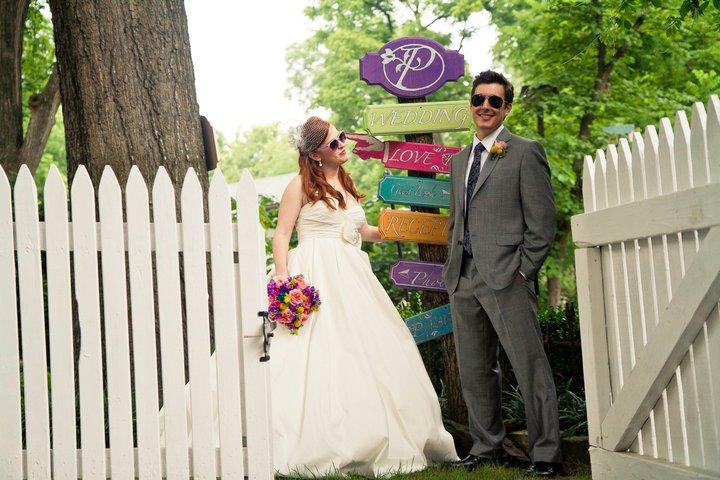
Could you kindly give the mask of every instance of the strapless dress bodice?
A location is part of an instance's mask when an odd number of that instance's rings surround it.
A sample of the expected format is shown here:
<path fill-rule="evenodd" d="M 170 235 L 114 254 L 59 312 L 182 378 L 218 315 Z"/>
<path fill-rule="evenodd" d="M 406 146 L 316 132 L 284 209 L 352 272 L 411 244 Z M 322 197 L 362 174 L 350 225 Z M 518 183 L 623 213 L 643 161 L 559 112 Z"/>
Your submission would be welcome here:
<path fill-rule="evenodd" d="M 358 247 L 361 243 L 360 228 L 366 221 L 364 211 L 360 205 L 354 205 L 345 210 L 338 207 L 334 210 L 329 208 L 322 200 L 314 203 L 307 203 L 302 207 L 296 223 L 299 244 L 310 239 L 338 239 Z"/>

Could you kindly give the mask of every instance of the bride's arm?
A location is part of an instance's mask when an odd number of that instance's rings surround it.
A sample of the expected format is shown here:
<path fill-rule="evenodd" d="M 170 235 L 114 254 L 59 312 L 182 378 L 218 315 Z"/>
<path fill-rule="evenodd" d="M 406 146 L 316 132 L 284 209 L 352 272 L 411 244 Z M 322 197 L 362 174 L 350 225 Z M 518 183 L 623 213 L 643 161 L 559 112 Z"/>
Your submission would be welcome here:
<path fill-rule="evenodd" d="M 367 223 L 364 223 L 359 230 L 361 237 L 363 241 L 380 242 L 382 241 L 379 232 L 378 228 L 376 226 L 372 226 Z"/>
<path fill-rule="evenodd" d="M 289 244 L 293 229 L 302 205 L 302 188 L 300 176 L 296 176 L 289 184 L 283 193 L 279 207 L 278 222 L 273 237 L 273 259 L 275 266 L 276 275 L 288 276 L 288 256 Z"/>

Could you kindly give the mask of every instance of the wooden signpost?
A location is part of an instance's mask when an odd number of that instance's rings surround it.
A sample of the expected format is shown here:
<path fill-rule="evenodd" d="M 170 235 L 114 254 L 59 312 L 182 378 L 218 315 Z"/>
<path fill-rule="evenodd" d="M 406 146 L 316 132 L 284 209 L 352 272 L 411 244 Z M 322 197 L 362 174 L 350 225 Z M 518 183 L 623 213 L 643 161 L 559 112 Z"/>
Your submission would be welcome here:
<path fill-rule="evenodd" d="M 464 73 L 464 57 L 458 51 L 448 50 L 434 40 L 422 37 L 404 37 L 387 42 L 377 53 L 367 53 L 360 61 L 360 77 L 371 85 L 380 85 L 389 92 L 400 97 L 411 98 L 422 97 L 437 90 L 448 81 L 458 80 Z"/>
<path fill-rule="evenodd" d="M 449 173 L 449 157 L 461 149 L 434 145 L 433 132 L 472 130 L 473 126 L 468 101 L 426 103 L 425 96 L 439 89 L 446 81 L 456 79 L 463 73 L 464 59 L 460 53 L 442 50 L 430 40 L 411 37 L 392 41 L 380 48 L 379 53 L 368 54 L 361 62 L 361 78 L 371 84 L 380 84 L 388 91 L 397 95 L 398 104 L 369 106 L 365 112 L 364 125 L 370 134 L 405 134 L 404 142 L 380 142 L 368 135 L 365 143 L 359 142 L 355 151 L 362 157 L 379 158 L 387 168 L 402 168 L 408 170 L 408 177 L 434 178 L 435 173 Z M 467 416 L 455 360 L 455 348 L 453 338 L 446 335 L 453 330 L 446 293 L 427 289 L 422 293 L 422 304 L 428 308 L 437 307 L 406 321 L 417 343 L 439 338 L 445 361 L 444 383 L 449 417 L 456 421 L 462 421 Z M 383 238 L 417 242 L 420 259 L 425 262 L 441 263 L 447 258 L 448 218 L 436 214 L 437 207 L 411 205 L 413 212 L 395 211 L 382 211 L 378 223 Z M 454 64 L 459 71 L 440 74 L 440 58 L 448 65 Z M 413 283 L 423 283 L 419 271 Z M 430 46 L 437 52 L 432 54 Z"/>
<path fill-rule="evenodd" d="M 373 159 L 381 160 L 386 168 L 393 168 L 411 171 L 435 173 L 450 173 L 450 158 L 461 151 L 461 147 L 455 147 L 423 143 L 392 141 L 382 141 L 372 135 L 353 133 L 347 136 L 356 143 L 353 152 L 364 160 Z"/>
<path fill-rule="evenodd" d="M 380 180 L 378 190 L 378 197 L 386 203 L 407 205 L 414 206 L 441 207 L 445 208 L 449 207 L 450 201 L 450 182 L 447 180 L 441 180 L 428 178 L 386 175 Z"/>
<path fill-rule="evenodd" d="M 349 138 L 357 143 L 353 152 L 365 160 L 380 159 L 385 167 L 408 170 L 407 176 L 386 176 L 379 182 L 378 197 L 387 203 L 409 205 L 413 211 L 383 210 L 377 220 L 381 239 L 417 243 L 421 261 L 400 260 L 391 270 L 391 279 L 400 287 L 423 290 L 423 304 L 432 307 L 448 302 L 441 276 L 442 262 L 447 254 L 448 217 L 437 213 L 437 208 L 448 207 L 450 202 L 450 185 L 448 181 L 434 179 L 436 173 L 449 173 L 450 158 L 462 149 L 434 144 L 432 134 L 438 132 L 472 130 L 473 123 L 467 100 L 427 103 L 424 96 L 436 91 L 447 82 L 459 79 L 464 73 L 464 58 L 459 52 L 446 49 L 434 40 L 421 37 L 404 37 L 387 42 L 376 52 L 367 53 L 360 61 L 360 78 L 372 85 L 379 85 L 397 97 L 398 104 L 369 105 L 364 114 L 364 126 L 368 134 L 350 134 Z M 444 305 L 406 320 L 418 344 L 452 332 L 449 306 Z M 453 409 L 462 403 L 456 375 L 449 372 L 445 379 L 450 392 L 449 403 Z M 375 134 L 405 135 L 405 141 L 380 141 Z M 443 350 L 454 352 L 452 340 L 443 342 Z M 447 371 L 454 372 L 451 364 Z"/>
<path fill-rule="evenodd" d="M 457 101 L 372 105 L 367 107 L 364 116 L 364 127 L 373 134 L 400 134 L 427 133 L 470 130 L 473 124 L 468 101 Z"/>
<path fill-rule="evenodd" d="M 448 215 L 386 209 L 381 211 L 378 220 L 380 235 L 383 240 L 392 240 L 439 245 L 446 245 L 448 232 Z"/>
<path fill-rule="evenodd" d="M 436 263 L 416 261 L 400 260 L 391 267 L 390 274 L 390 278 L 397 287 L 419 290 L 442 292 L 446 292 L 446 287 L 442 277 L 443 263 Z"/>
<path fill-rule="evenodd" d="M 452 323 L 449 305 L 444 305 L 406 319 L 405 321 L 417 345 L 430 340 L 434 340 L 452 332 Z"/>

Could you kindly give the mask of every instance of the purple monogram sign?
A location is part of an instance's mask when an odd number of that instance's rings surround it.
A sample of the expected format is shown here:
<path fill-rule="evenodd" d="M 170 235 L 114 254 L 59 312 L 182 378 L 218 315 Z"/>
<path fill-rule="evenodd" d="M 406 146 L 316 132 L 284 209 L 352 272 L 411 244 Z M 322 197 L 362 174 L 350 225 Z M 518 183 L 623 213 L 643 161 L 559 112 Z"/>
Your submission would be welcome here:
<path fill-rule="evenodd" d="M 422 37 L 403 37 L 386 43 L 377 53 L 367 53 L 360 61 L 360 77 L 371 85 L 380 85 L 389 92 L 400 97 L 411 98 L 423 97 L 437 90 L 448 81 L 455 81 L 464 74 L 464 56 L 455 50 L 447 50 L 434 40 Z"/>

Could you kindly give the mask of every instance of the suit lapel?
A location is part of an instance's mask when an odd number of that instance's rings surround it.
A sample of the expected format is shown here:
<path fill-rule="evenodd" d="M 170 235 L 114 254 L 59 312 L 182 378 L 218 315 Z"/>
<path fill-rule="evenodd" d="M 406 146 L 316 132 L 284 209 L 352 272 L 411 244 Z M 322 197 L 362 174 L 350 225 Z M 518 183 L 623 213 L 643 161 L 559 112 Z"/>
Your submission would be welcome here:
<path fill-rule="evenodd" d="M 498 162 L 498 160 L 494 154 L 490 153 L 481 170 L 474 190 L 471 199 L 475 196 L 484 183 L 490 175 Z M 507 127 L 504 127 L 498 135 L 495 141 L 502 141 L 509 142 L 512 136 Z"/>

